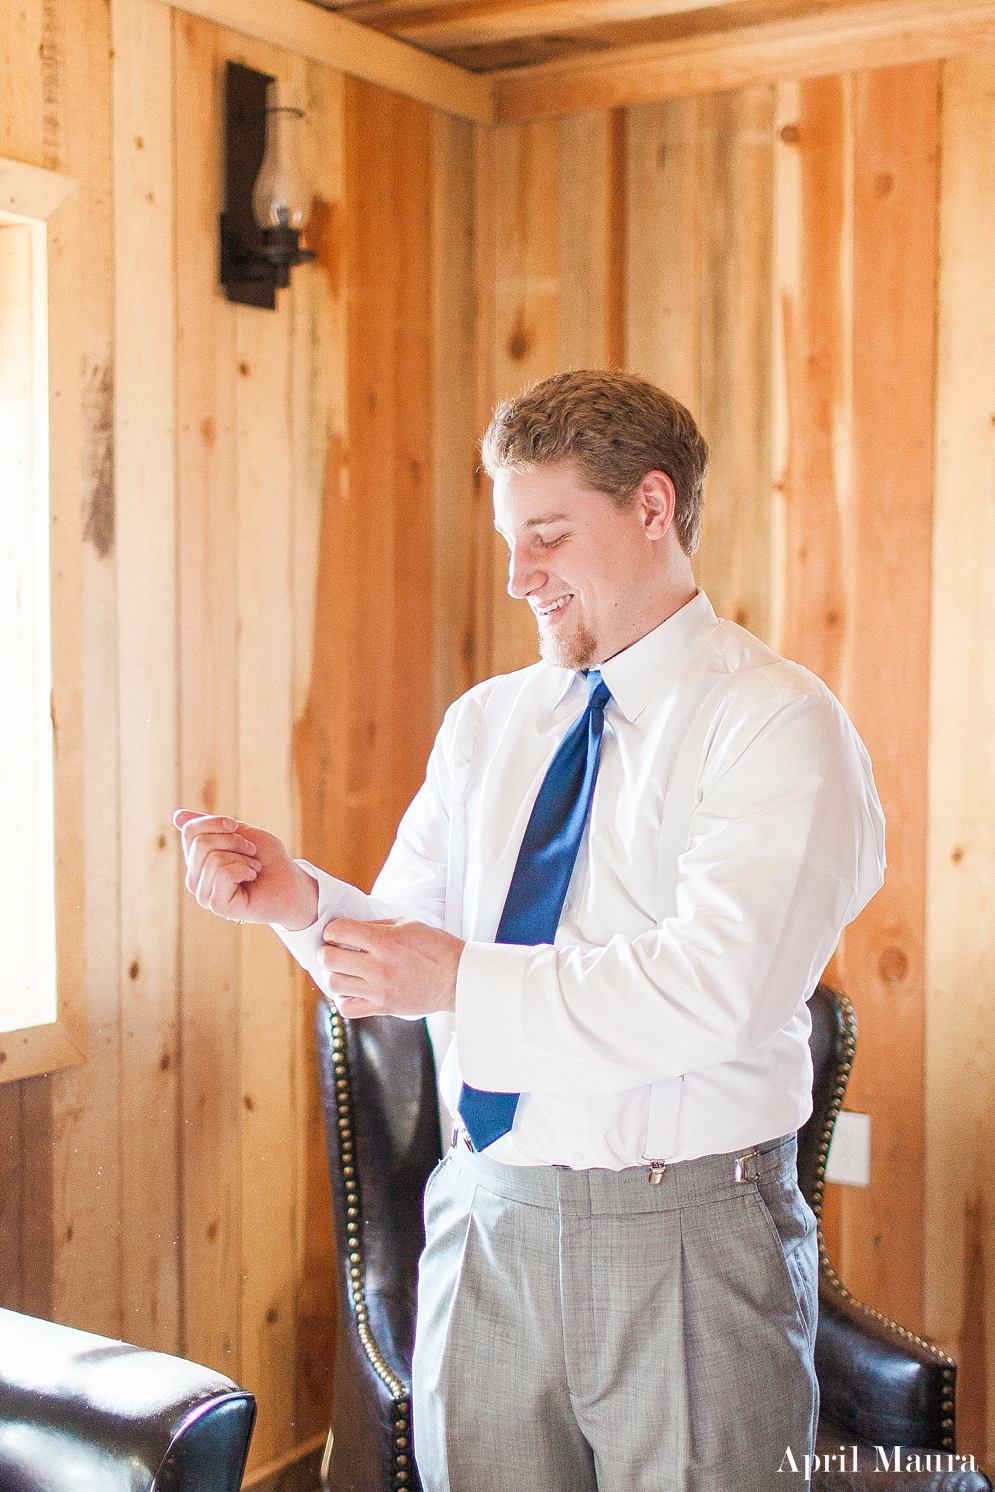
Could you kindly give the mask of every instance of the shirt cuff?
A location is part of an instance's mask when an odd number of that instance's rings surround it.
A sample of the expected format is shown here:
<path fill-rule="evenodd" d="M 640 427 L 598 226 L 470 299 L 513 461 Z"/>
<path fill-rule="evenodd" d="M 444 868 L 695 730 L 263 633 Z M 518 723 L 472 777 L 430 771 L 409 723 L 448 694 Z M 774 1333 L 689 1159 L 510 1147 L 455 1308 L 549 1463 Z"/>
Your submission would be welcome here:
<path fill-rule="evenodd" d="M 535 949 L 516 945 L 467 942 L 460 960 L 456 991 L 456 1038 L 459 1069 L 465 1082 L 484 1091 L 521 1093 L 530 1090 L 530 1065 L 526 1053 L 523 1020 L 523 999 L 526 971 Z"/>
<path fill-rule="evenodd" d="M 298 864 L 318 882 L 318 911 L 315 921 L 307 928 L 295 931 L 289 930 L 278 924 L 271 924 L 273 930 L 301 966 L 310 973 L 318 987 L 327 994 L 327 971 L 318 962 L 317 955 L 324 946 L 323 935 L 324 927 L 334 917 L 348 917 L 354 920 L 369 920 L 383 914 L 377 903 L 356 888 L 331 876 L 304 860 L 296 860 Z"/>

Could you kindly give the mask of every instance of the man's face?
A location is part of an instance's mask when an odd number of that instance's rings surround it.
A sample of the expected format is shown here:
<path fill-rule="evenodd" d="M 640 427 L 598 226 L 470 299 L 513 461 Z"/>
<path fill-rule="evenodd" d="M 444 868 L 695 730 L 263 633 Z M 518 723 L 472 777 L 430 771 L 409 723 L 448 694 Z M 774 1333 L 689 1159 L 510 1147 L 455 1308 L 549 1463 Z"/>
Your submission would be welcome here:
<path fill-rule="evenodd" d="M 499 471 L 494 480 L 495 526 L 510 548 L 508 594 L 527 600 L 537 619 L 542 657 L 558 665 L 575 669 L 596 666 L 631 644 L 647 631 L 648 602 L 659 581 L 661 555 L 657 541 L 669 526 L 669 518 L 654 510 L 641 493 L 627 510 L 620 510 L 607 495 L 587 487 L 572 461 L 525 472 Z"/>

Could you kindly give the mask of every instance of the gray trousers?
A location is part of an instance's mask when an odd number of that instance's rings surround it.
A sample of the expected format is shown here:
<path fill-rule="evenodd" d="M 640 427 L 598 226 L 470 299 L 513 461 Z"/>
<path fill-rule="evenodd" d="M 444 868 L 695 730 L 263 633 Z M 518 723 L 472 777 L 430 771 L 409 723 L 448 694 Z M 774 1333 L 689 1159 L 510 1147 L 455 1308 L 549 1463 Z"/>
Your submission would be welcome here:
<path fill-rule="evenodd" d="M 784 1476 L 776 1473 L 790 1445 L 798 1468 L 813 1445 L 819 1398 L 813 1363 L 817 1300 L 817 1248 L 814 1216 L 797 1189 L 794 1136 L 762 1145 L 751 1157 L 712 1156 L 667 1167 L 660 1185 L 648 1185 L 649 1168 L 612 1171 L 509 1167 L 459 1147 L 440 1162 L 425 1191 L 426 1247 L 420 1266 L 413 1378 L 415 1452 L 425 1492 L 784 1492 Z"/>

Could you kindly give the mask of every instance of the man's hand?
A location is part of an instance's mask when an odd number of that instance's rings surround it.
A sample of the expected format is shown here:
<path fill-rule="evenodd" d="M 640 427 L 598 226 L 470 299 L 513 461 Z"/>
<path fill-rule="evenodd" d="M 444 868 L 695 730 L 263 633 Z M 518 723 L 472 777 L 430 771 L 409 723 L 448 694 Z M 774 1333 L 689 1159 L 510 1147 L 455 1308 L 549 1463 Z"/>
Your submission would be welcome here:
<path fill-rule="evenodd" d="M 338 917 L 327 924 L 322 935 L 327 946 L 319 952 L 318 960 L 329 972 L 330 991 L 341 1014 L 353 1019 L 382 1014 L 412 1016 L 455 1010 L 456 978 L 464 943 L 453 935 L 414 920 L 358 921 Z"/>
<path fill-rule="evenodd" d="M 180 830 L 187 869 L 185 883 L 199 905 L 228 920 L 258 923 L 276 923 L 292 931 L 310 927 L 318 915 L 318 889 L 316 881 L 292 860 L 282 841 L 268 832 L 230 818 L 206 815 L 180 809 L 173 814 L 174 825 Z"/>

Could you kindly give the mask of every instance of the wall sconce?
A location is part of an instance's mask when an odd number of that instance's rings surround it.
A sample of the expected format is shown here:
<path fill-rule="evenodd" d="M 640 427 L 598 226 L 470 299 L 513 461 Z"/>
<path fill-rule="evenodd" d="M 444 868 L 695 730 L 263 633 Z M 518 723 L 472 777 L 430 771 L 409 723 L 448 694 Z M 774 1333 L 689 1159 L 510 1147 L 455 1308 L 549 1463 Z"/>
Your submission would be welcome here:
<path fill-rule="evenodd" d="M 221 282 L 230 301 L 275 310 L 277 289 L 289 286 L 291 266 L 315 259 L 313 252 L 300 248 L 300 236 L 310 210 L 311 193 L 303 163 L 301 134 L 305 115 L 282 98 L 275 78 L 231 61 L 225 67 L 225 209 L 221 216 Z"/>

